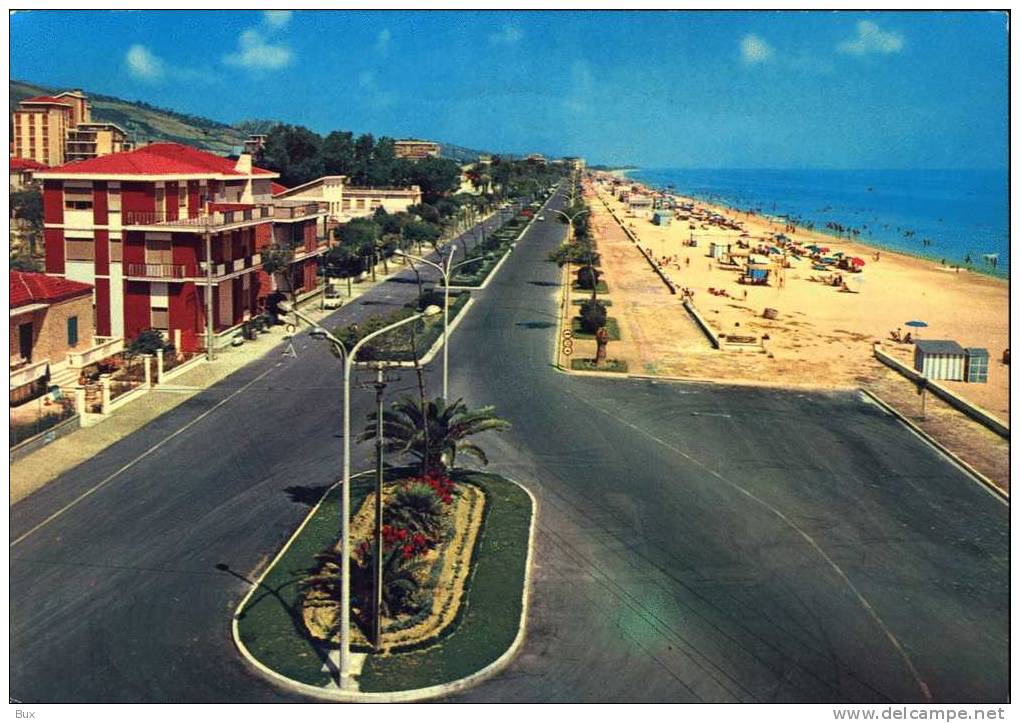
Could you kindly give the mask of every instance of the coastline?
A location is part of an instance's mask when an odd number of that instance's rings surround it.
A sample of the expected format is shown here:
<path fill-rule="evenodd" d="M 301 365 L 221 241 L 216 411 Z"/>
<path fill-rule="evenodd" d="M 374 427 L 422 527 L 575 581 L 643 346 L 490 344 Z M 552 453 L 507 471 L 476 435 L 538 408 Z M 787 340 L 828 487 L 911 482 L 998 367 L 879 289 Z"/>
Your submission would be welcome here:
<path fill-rule="evenodd" d="M 1010 278 L 1008 264 L 999 269 L 991 269 L 974 265 L 970 267 L 955 263 L 950 263 L 951 259 L 937 253 L 927 254 L 921 251 L 912 251 L 880 240 L 843 237 L 827 228 L 806 228 L 798 223 L 797 232 L 815 236 L 817 240 L 823 240 L 827 243 L 843 245 L 857 245 L 886 254 L 893 254 L 930 263 L 941 269 L 955 269 L 957 265 L 963 273 L 975 274 L 983 278 L 990 278 L 1008 284 Z M 610 173 L 615 177 L 630 181 L 646 189 L 650 189 L 682 201 L 695 203 L 716 209 L 725 214 L 733 214 L 743 217 L 749 212 L 715 197 L 710 199 L 702 195 L 674 190 L 670 191 L 662 186 L 635 178 L 628 174 L 643 170 L 640 168 L 630 168 Z M 767 213 L 752 212 L 753 216 L 765 220 L 774 225 L 783 226 L 788 222 L 785 218 Z M 939 263 L 943 257 L 948 263 L 944 266 Z"/>
<path fill-rule="evenodd" d="M 1009 347 L 1008 278 L 947 267 L 934 260 L 799 226 L 792 232 L 784 220 L 738 210 L 675 193 L 670 195 L 694 205 L 692 218 L 663 226 L 652 224 L 649 211 L 631 211 L 626 202 L 620 202 L 610 188 L 619 177 L 604 176 L 588 186 L 589 194 L 601 196 L 646 252 L 662 266 L 678 286 L 691 290 L 696 309 L 717 334 L 758 339 L 757 353 L 704 357 L 709 345 L 671 316 L 663 320 L 660 287 L 647 284 L 648 263 L 633 251 L 632 243 L 619 241 L 602 203 L 594 211 L 606 240 L 603 252 L 613 300 L 625 338 L 610 351 L 624 359 L 630 368 L 658 375 L 752 380 L 762 383 L 814 383 L 835 387 L 853 387 L 860 378 L 880 373 L 872 352 L 875 344 L 909 366 L 913 366 L 914 344 L 898 344 L 890 339 L 896 328 L 914 331 L 917 338 L 954 340 L 962 346 L 988 349 L 990 357 L 988 383 L 945 382 L 952 390 L 1003 419 L 1009 419 L 1009 367 L 1000 360 Z M 759 245 L 781 232 L 803 247 L 813 243 L 865 259 L 862 273 L 818 268 L 807 259 L 791 259 L 785 270 L 772 269 L 767 284 L 742 284 L 742 267 L 709 256 L 709 243 Z M 732 225 L 712 223 L 708 214 L 722 214 Z M 903 327 L 910 320 L 924 320 L 926 328 Z M 699 242 L 694 249 L 687 242 L 692 236 Z"/>

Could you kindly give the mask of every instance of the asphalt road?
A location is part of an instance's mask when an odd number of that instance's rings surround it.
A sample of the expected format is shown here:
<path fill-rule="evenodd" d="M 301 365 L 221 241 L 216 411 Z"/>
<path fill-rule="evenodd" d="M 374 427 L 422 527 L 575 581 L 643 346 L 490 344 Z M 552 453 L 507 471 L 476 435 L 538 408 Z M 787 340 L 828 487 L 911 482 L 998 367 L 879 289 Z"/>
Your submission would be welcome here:
<path fill-rule="evenodd" d="M 474 701 L 698 702 L 703 701 L 1005 701 L 1008 695 L 1009 574 L 1008 509 L 887 415 L 854 394 L 808 394 L 562 375 L 551 367 L 559 271 L 543 255 L 562 238 L 562 224 L 537 222 L 456 330 L 451 349 L 451 391 L 474 404 L 494 403 L 514 430 L 484 440 L 495 469 L 528 485 L 540 502 L 528 639 L 505 672 L 454 699 Z M 12 508 L 10 540 L 17 540 L 84 492 L 103 485 L 11 547 L 11 695 L 22 701 L 97 701 L 251 702 L 293 700 L 245 668 L 229 640 L 229 618 L 252 576 L 273 555 L 306 512 L 309 499 L 338 476 L 339 366 L 325 350 L 301 334 L 296 358 L 270 358 L 253 363 Z M 407 281 L 388 283 L 334 318 L 366 313 L 374 302 L 397 303 L 416 291 Z M 355 419 L 365 417 L 372 394 L 366 390 L 355 399 Z M 365 467 L 369 450 L 361 448 L 354 468 Z M 392 390 L 414 382 L 408 373 Z"/>

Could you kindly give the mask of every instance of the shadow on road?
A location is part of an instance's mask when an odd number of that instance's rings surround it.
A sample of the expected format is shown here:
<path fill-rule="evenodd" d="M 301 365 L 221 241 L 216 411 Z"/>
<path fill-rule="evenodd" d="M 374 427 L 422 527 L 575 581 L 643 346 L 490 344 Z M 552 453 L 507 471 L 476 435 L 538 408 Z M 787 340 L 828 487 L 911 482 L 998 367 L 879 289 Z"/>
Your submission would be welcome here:
<path fill-rule="evenodd" d="M 293 485 L 284 489 L 291 502 L 299 503 L 311 507 L 318 503 L 324 495 L 330 485 L 303 486 Z"/>

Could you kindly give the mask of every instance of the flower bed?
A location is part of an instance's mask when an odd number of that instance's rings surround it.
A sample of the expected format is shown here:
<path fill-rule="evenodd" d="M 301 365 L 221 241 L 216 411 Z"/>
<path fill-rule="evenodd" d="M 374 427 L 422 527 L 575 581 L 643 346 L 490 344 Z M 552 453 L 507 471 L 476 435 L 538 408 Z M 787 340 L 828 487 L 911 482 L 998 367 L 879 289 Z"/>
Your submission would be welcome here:
<path fill-rule="evenodd" d="M 416 585 L 417 603 L 402 610 L 390 610 L 382 618 L 382 639 L 379 652 L 387 653 L 416 648 L 442 636 L 457 618 L 464 595 L 470 564 L 470 558 L 483 519 L 484 495 L 476 486 L 463 484 L 458 486 L 456 498 L 449 498 L 445 527 L 437 540 L 429 540 L 424 533 L 388 524 L 383 527 L 384 554 L 391 551 L 400 557 L 400 565 L 406 564 Z M 368 628 L 370 590 L 359 589 L 359 581 L 370 583 L 372 562 L 375 496 L 373 491 L 367 496 L 352 520 L 352 539 L 364 541 L 355 549 L 353 559 L 355 592 L 352 613 L 353 619 L 361 621 L 361 626 L 352 631 L 352 645 L 368 648 L 370 643 L 363 630 Z M 338 605 L 331 586 L 310 587 L 303 599 L 302 620 L 312 638 L 329 644 L 339 644 L 340 636 L 335 627 Z M 384 508 L 389 509 L 399 491 L 414 483 L 411 479 L 384 488 Z M 332 560 L 339 554 L 339 546 L 335 545 L 325 559 Z"/>
<path fill-rule="evenodd" d="M 440 636 L 414 649 L 382 655 L 369 654 L 357 679 L 359 689 L 366 692 L 397 691 L 422 688 L 464 678 L 502 658 L 518 636 L 523 612 L 530 530 L 534 510 L 531 498 L 521 487 L 497 475 L 475 472 L 456 472 L 451 475 L 459 485 L 475 487 L 484 495 L 481 525 L 472 549 L 462 601 L 452 623 L 446 626 Z M 319 687 L 326 693 L 336 686 L 328 659 L 332 645 L 312 637 L 303 623 L 301 582 L 314 570 L 317 551 L 336 545 L 339 486 L 331 488 L 253 588 L 236 612 L 235 640 L 246 656 L 274 674 L 298 683 Z M 351 494 L 352 510 L 361 509 L 374 487 L 371 473 L 352 477 Z M 388 485 L 409 475 L 408 469 L 387 470 Z"/>

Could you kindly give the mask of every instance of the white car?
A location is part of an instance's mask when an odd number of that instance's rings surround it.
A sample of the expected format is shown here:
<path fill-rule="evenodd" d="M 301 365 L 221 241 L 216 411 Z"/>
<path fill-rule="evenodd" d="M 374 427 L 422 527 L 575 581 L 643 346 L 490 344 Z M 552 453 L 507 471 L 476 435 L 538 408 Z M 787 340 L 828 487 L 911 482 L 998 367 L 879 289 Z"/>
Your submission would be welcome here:
<path fill-rule="evenodd" d="M 543 215 L 541 215 L 537 217 L 537 221 L 545 221 L 545 216 Z"/>

